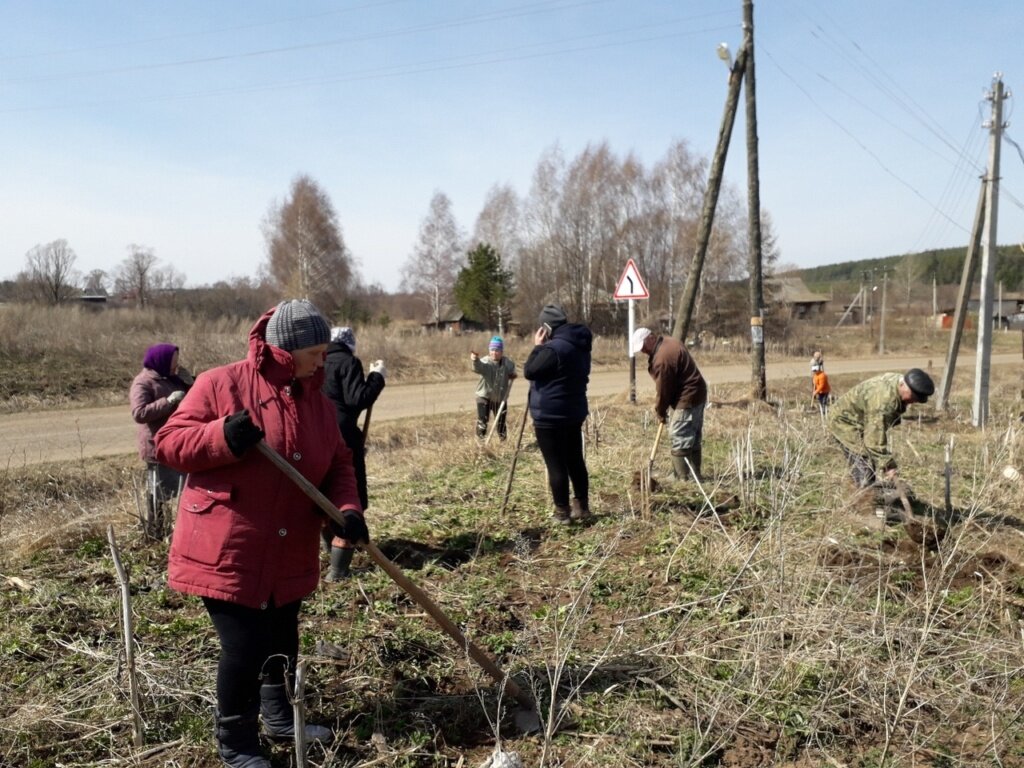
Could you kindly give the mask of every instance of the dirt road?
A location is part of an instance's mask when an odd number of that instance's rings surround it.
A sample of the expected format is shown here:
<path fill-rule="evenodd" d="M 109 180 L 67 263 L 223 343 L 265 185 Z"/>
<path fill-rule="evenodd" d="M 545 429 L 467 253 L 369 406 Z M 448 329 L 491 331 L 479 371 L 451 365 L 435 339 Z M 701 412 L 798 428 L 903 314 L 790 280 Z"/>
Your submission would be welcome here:
<path fill-rule="evenodd" d="M 52 411 L 40 411 L 0 416 L 0 463 L 12 467 L 55 461 L 131 453 L 135 451 L 135 426 L 129 415 L 127 404 L 120 406 Z M 389 385 L 374 408 L 373 421 L 377 422 L 450 413 L 462 415 L 469 430 L 474 409 L 473 392 L 476 378 L 461 381 L 431 384 Z M 920 358 L 886 357 L 848 360 L 827 359 L 829 374 L 860 373 L 866 374 L 888 370 L 901 370 L 925 363 Z M 628 388 L 628 368 L 619 371 L 601 371 L 592 376 L 588 394 L 592 400 L 624 394 Z M 703 367 L 702 371 L 710 385 L 747 382 L 750 378 L 750 363 Z M 809 380 L 808 362 L 802 360 L 768 363 L 766 376 L 771 390 L 774 382 L 790 379 Z M 641 404 L 651 402 L 653 387 L 645 369 L 646 359 L 642 354 L 638 359 L 638 399 Z M 974 358 L 961 356 L 956 379 L 971 376 L 974 369 Z M 514 407 L 525 402 L 526 383 L 521 379 L 513 388 L 511 399 Z M 1021 364 L 1020 356 L 1016 354 L 993 355 L 993 365 Z M 937 377 L 941 374 L 941 364 L 931 372 Z"/>

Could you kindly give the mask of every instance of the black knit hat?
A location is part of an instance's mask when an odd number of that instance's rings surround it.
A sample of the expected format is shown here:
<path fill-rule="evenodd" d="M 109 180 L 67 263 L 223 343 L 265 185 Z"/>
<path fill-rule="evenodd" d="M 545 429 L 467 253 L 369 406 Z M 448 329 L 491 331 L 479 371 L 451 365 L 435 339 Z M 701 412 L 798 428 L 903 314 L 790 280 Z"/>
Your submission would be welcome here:
<path fill-rule="evenodd" d="M 276 307 L 266 326 L 265 338 L 268 343 L 289 352 L 296 350 L 328 343 L 330 339 L 330 327 L 315 306 L 306 299 L 281 301 Z"/>
<path fill-rule="evenodd" d="M 541 311 L 538 322 L 542 325 L 546 325 L 553 330 L 567 323 L 568 319 L 565 310 L 561 305 L 553 304 L 548 304 Z"/>

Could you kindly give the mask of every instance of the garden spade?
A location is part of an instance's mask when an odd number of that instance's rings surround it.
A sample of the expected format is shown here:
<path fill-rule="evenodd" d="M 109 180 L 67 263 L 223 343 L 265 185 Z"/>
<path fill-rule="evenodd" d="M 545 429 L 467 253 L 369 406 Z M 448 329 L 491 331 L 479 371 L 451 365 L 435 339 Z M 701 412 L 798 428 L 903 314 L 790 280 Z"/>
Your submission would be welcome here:
<path fill-rule="evenodd" d="M 435 603 L 390 560 L 379 549 L 373 542 L 366 541 L 357 543 L 392 579 L 424 609 L 455 642 L 458 647 L 466 651 L 472 659 L 523 707 L 525 711 L 516 713 L 515 719 L 518 727 L 525 731 L 539 730 L 540 722 L 536 712 L 536 706 L 531 697 L 503 672 L 495 660 L 466 637 L 462 632 Z M 288 462 L 263 440 L 256 444 L 257 450 L 288 477 L 330 518 L 336 522 L 343 523 L 343 517 L 334 504 Z"/>
<path fill-rule="evenodd" d="M 657 449 L 659 444 L 664 427 L 664 421 L 660 421 L 659 424 L 651 451 L 647 466 L 646 482 L 648 492 L 650 492 L 653 467 Z"/>

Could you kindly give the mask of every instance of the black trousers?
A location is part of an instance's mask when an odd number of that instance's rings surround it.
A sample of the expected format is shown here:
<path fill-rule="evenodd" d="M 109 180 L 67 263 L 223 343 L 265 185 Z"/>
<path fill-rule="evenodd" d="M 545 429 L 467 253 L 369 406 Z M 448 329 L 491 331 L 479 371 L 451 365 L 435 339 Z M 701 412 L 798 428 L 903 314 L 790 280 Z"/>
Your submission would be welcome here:
<path fill-rule="evenodd" d="M 229 716 L 252 713 L 258 706 L 260 688 L 263 681 L 273 684 L 283 683 L 286 670 L 293 669 L 297 658 L 299 645 L 298 616 L 301 600 L 279 607 L 272 605 L 266 609 L 255 609 L 211 598 L 202 599 L 220 639 L 221 648 L 217 672 L 217 705 L 222 716 Z"/>
<path fill-rule="evenodd" d="M 555 506 L 569 506 L 569 487 L 571 482 L 574 497 L 586 506 L 589 501 L 589 475 L 583 455 L 582 423 L 567 423 L 561 426 L 553 427 L 534 425 L 535 435 L 547 468 L 550 488 Z"/>
<path fill-rule="evenodd" d="M 476 402 L 477 412 L 477 418 L 476 433 L 477 437 L 485 437 L 490 414 L 496 414 L 500 407 L 501 403 L 478 398 Z M 507 405 L 497 418 L 498 422 L 496 428 L 500 439 L 504 440 L 507 436 L 507 426 L 506 422 L 507 410 Z"/>

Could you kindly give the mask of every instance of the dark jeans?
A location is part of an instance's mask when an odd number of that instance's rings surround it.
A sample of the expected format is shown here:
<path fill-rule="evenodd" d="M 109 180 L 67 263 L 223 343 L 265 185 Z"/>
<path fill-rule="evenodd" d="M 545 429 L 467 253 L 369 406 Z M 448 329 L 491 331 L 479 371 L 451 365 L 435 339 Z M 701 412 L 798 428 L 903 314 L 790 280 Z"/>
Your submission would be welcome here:
<path fill-rule="evenodd" d="M 875 484 L 877 480 L 874 466 L 870 458 L 866 456 L 856 454 L 851 451 L 843 444 L 839 443 L 849 465 L 851 477 L 856 487 L 863 489 L 868 488 Z"/>
<path fill-rule="evenodd" d="M 589 475 L 583 455 L 582 423 L 567 423 L 561 426 L 554 427 L 534 425 L 535 435 L 547 468 L 550 488 L 555 506 L 569 506 L 569 486 L 571 482 L 575 497 L 586 507 L 589 502 Z"/>
<path fill-rule="evenodd" d="M 209 598 L 202 599 L 220 639 L 221 648 L 217 672 L 217 705 L 222 716 L 230 716 L 251 713 L 258 707 L 260 686 L 264 680 L 271 684 L 283 683 L 286 670 L 294 668 L 299 646 L 298 619 L 301 600 L 279 607 L 272 605 L 266 609 L 253 609 L 233 603 Z"/>
<path fill-rule="evenodd" d="M 477 418 L 476 433 L 477 437 L 485 437 L 490 414 L 496 414 L 501 406 L 500 402 L 493 402 L 482 399 L 477 399 L 476 403 L 477 411 Z M 498 416 L 497 431 L 500 439 L 503 440 L 507 438 L 507 425 L 506 427 L 507 405 Z"/>

